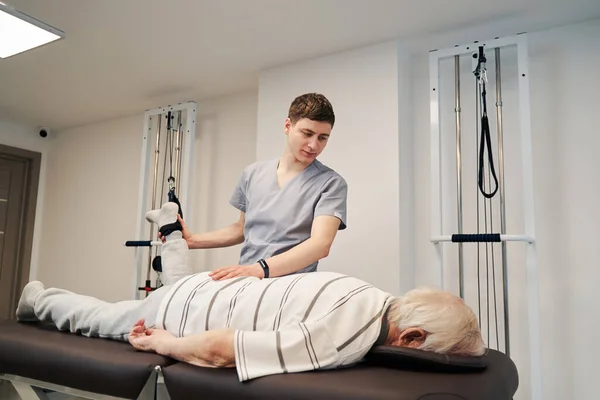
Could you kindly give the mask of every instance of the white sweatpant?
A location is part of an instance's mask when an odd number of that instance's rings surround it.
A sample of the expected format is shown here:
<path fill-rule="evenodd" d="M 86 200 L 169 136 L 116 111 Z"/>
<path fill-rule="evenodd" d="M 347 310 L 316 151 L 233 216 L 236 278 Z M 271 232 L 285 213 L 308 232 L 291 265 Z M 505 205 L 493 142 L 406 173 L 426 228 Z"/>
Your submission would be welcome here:
<path fill-rule="evenodd" d="M 45 289 L 36 299 L 34 306 L 35 315 L 40 321 L 52 324 L 60 330 L 73 332 L 89 337 L 98 337 L 126 341 L 129 333 L 135 323 L 140 319 L 144 318 L 146 327 L 152 327 L 155 322 L 158 309 L 165 294 L 169 289 L 171 285 L 181 278 L 192 273 L 191 269 L 187 264 L 187 257 L 188 247 L 184 239 L 171 240 L 167 237 L 167 242 L 162 245 L 161 254 L 163 275 L 165 279 L 164 286 L 150 293 L 144 300 L 129 300 L 112 303 L 107 302 L 91 297 L 56 288 Z"/>

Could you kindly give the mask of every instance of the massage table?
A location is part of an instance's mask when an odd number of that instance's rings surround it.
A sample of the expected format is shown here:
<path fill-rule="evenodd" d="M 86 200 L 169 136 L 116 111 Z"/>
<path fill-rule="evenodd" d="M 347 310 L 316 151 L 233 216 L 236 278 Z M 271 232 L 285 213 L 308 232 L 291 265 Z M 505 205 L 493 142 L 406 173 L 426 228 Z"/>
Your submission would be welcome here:
<path fill-rule="evenodd" d="M 329 399 L 375 399 L 418 400 L 467 399 L 506 400 L 513 398 L 518 386 L 518 372 L 512 360 L 502 353 L 491 349 L 482 357 L 450 357 L 412 349 L 399 349 L 382 346 L 369 353 L 364 362 L 337 370 L 315 371 L 267 376 L 242 383 L 238 381 L 235 369 L 201 368 L 152 353 L 139 352 L 127 343 L 84 337 L 80 335 L 58 331 L 37 323 L 25 323 L 8 320 L 0 322 L 0 378 L 10 381 L 17 389 L 22 398 L 43 398 L 49 390 L 87 398 L 106 399 L 154 399 L 158 400 L 199 399 L 284 399 L 288 400 Z"/>

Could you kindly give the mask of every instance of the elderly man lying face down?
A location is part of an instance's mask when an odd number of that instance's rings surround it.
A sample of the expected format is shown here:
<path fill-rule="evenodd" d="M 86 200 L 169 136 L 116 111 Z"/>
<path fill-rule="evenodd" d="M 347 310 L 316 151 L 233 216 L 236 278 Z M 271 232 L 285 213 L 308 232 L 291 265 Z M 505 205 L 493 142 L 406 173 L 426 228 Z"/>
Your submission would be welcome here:
<path fill-rule="evenodd" d="M 359 362 L 374 345 L 389 345 L 422 349 L 440 353 L 463 355 L 482 355 L 485 348 L 474 312 L 460 299 L 448 293 L 429 289 L 415 289 L 400 297 L 395 297 L 359 279 L 332 272 L 313 272 L 272 278 L 240 277 L 224 280 L 213 280 L 206 272 L 194 274 L 187 264 L 187 245 L 177 226 L 177 205 L 167 202 L 161 209 L 149 212 L 145 217 L 149 222 L 156 223 L 166 239 L 161 251 L 164 285 L 144 299 L 110 303 L 57 288 L 45 288 L 41 282 L 29 282 L 23 291 L 16 313 L 20 321 L 44 321 L 52 324 L 59 329 L 88 336 L 127 341 L 138 350 L 155 352 L 191 364 L 207 367 L 235 367 L 241 382 L 265 375 L 334 368 Z"/>

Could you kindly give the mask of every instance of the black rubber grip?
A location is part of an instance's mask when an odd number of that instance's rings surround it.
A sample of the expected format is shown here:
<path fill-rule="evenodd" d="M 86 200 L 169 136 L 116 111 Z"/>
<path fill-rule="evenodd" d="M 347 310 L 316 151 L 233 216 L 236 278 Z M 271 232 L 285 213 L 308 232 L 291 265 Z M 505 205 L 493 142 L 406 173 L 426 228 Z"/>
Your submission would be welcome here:
<path fill-rule="evenodd" d="M 499 233 L 494 233 L 490 234 L 452 234 L 452 242 L 456 242 L 460 243 L 467 242 L 501 242 L 501 237 Z"/>
<path fill-rule="evenodd" d="M 125 244 L 126 247 L 150 247 L 152 246 L 152 242 L 147 240 L 148 241 L 126 241 Z"/>

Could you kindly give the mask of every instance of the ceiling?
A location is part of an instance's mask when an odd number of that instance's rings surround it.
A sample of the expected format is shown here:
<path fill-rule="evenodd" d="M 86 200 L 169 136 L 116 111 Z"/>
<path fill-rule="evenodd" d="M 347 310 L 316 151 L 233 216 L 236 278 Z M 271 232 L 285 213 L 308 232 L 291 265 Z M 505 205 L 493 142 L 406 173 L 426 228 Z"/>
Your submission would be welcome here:
<path fill-rule="evenodd" d="M 592 19 L 600 18 L 600 1 L 596 0 L 452 0 L 104 0 L 100 1 L 64 0 L 3 0 L 12 6 L 65 32 L 65 39 L 7 59 L 0 59 L 0 119 L 38 126 L 46 126 L 57 130 L 142 112 L 146 109 L 187 100 L 201 101 L 258 87 L 258 74 L 262 69 L 393 39 L 405 40 L 411 50 L 425 52 L 430 48 L 452 44 L 450 40 L 471 40 L 474 35 L 498 36 L 542 29 Z"/>

